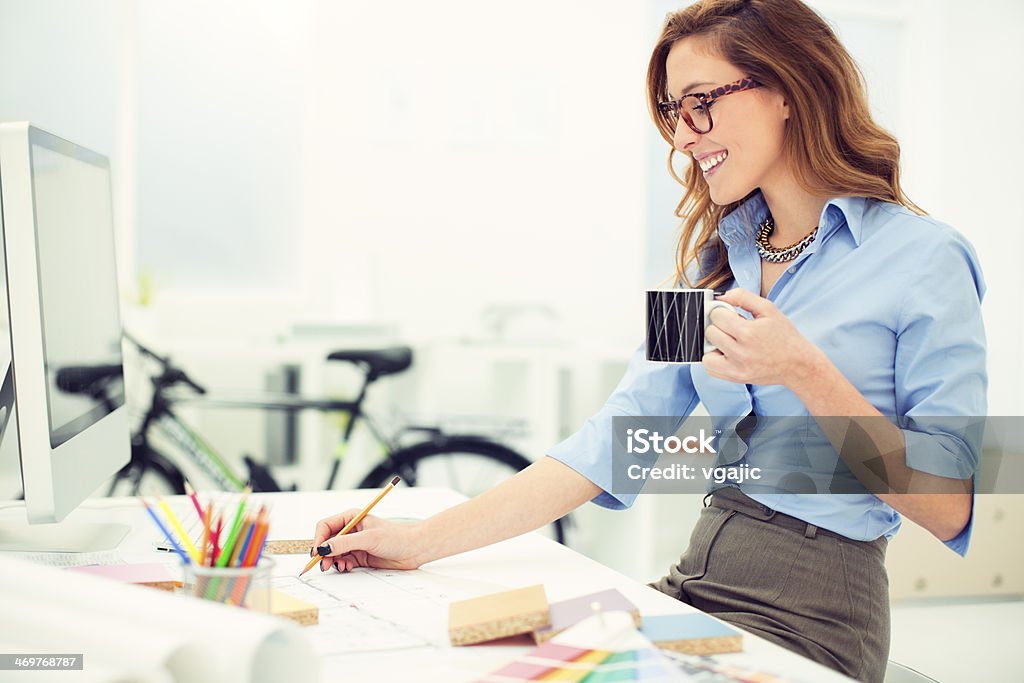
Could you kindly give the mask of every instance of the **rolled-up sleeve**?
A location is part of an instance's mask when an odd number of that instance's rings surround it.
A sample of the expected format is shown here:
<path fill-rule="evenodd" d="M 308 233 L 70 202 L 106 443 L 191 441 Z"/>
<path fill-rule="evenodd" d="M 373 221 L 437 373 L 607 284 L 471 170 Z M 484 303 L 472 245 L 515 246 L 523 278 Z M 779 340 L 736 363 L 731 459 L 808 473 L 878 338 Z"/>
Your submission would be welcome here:
<path fill-rule="evenodd" d="M 908 290 L 902 293 L 904 304 L 898 321 L 895 369 L 896 407 L 903 420 L 907 467 L 940 477 L 964 479 L 974 476 L 980 462 L 981 430 L 987 407 L 986 344 L 981 309 L 985 286 L 980 267 L 972 246 L 955 232 L 942 227 L 942 232 L 930 246 L 921 250 L 920 261 Z M 966 552 L 972 526 L 970 521 L 959 536 L 944 544 L 962 555 Z"/>
<path fill-rule="evenodd" d="M 575 433 L 549 450 L 548 455 L 572 468 L 600 487 L 603 491 L 592 501 L 599 505 L 613 509 L 622 509 L 632 505 L 639 492 L 612 492 L 613 468 L 613 433 L 612 418 L 618 416 L 646 417 L 655 416 L 670 416 L 679 418 L 678 426 L 700 402 L 691 379 L 689 365 L 657 363 L 646 360 L 645 346 L 641 344 L 634 353 L 622 379 L 602 408 Z"/>

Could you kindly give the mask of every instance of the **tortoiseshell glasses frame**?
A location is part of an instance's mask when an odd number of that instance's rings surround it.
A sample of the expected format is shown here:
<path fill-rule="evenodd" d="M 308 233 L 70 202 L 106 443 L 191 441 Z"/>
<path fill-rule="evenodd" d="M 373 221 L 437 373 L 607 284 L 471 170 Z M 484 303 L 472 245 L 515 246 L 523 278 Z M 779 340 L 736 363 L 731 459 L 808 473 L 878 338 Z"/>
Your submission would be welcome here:
<path fill-rule="evenodd" d="M 660 113 L 666 115 L 673 121 L 678 121 L 680 114 L 691 130 L 699 134 L 706 134 L 712 129 L 714 124 L 710 111 L 710 105 L 724 96 L 760 87 L 764 85 L 751 77 L 745 77 L 734 82 L 719 87 L 705 93 L 690 93 L 682 95 L 678 100 L 658 101 L 657 108 Z"/>

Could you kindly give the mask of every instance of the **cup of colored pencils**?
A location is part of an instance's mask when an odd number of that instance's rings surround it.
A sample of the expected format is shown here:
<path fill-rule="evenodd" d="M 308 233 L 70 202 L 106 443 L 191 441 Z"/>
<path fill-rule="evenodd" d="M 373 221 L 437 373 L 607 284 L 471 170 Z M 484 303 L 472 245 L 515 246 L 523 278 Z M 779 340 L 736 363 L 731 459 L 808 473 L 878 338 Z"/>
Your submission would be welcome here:
<path fill-rule="evenodd" d="M 182 559 L 184 593 L 190 596 L 266 612 L 270 612 L 270 590 L 273 560 L 263 554 L 269 529 L 269 512 L 266 506 L 249 505 L 247 489 L 238 500 L 217 507 L 212 500 L 203 505 L 195 491 L 186 488 L 199 521 L 197 525 L 190 509 L 186 522 L 200 530 L 190 537 L 181 521 L 164 500 L 157 498 L 155 505 L 143 498 L 142 502 L 154 522 L 169 540 L 174 550 Z"/>

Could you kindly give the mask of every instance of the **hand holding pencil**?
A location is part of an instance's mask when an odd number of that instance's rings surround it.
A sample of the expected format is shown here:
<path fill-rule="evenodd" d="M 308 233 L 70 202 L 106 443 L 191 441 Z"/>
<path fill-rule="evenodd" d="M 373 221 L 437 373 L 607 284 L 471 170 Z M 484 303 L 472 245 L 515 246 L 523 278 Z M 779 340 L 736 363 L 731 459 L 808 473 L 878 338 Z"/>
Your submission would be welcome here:
<path fill-rule="evenodd" d="M 365 567 L 385 569 L 416 569 L 421 563 L 417 558 L 421 555 L 418 545 L 419 535 L 415 533 L 416 524 L 393 522 L 367 514 L 380 499 L 397 484 L 397 476 L 378 496 L 371 504 L 362 509 L 354 508 L 321 520 L 317 523 L 314 535 L 314 546 L 311 550 L 312 559 L 303 573 L 320 561 L 322 572 L 333 566 L 340 572 L 346 572 L 358 567 Z M 322 547 L 324 555 L 316 554 Z"/>

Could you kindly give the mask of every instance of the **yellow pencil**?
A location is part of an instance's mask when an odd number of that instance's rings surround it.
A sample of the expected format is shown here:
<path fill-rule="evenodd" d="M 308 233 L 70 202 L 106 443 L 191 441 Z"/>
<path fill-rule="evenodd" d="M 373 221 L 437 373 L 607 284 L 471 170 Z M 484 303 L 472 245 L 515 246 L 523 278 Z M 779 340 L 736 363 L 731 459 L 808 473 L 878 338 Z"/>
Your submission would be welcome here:
<path fill-rule="evenodd" d="M 171 509 L 163 499 L 157 496 L 157 501 L 184 545 L 186 550 L 194 562 L 199 562 L 199 556 L 197 550 Z"/>
<path fill-rule="evenodd" d="M 400 477 L 396 476 L 392 480 L 378 495 L 375 499 L 371 502 L 337 534 L 332 538 L 336 538 L 346 534 L 360 522 L 384 496 L 400 482 Z M 314 555 L 299 575 L 300 577 L 307 572 L 317 563 L 323 558 L 315 553 Z"/>

